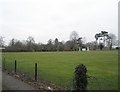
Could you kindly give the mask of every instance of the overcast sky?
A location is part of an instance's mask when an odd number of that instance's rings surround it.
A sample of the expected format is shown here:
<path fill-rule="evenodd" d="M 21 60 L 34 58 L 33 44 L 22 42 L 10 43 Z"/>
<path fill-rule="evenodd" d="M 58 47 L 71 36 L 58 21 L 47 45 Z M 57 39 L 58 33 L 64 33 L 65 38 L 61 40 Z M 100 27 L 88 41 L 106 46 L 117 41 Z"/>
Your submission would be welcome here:
<path fill-rule="evenodd" d="M 104 30 L 108 31 L 110 33 L 114 33 L 117 37 L 118 35 L 118 1 L 120 0 L 0 0 L 0 36 L 3 36 L 6 43 L 6 44 L 13 38 L 20 40 L 26 40 L 28 36 L 33 36 L 36 42 L 40 42 L 45 43 L 50 39 L 53 39 L 58 38 L 60 42 L 61 41 L 64 40 L 65 41 L 69 40 L 70 34 L 73 31 L 77 31 L 80 37 L 85 37 L 87 42 L 89 41 L 93 41 L 95 40 L 94 35 Z"/>

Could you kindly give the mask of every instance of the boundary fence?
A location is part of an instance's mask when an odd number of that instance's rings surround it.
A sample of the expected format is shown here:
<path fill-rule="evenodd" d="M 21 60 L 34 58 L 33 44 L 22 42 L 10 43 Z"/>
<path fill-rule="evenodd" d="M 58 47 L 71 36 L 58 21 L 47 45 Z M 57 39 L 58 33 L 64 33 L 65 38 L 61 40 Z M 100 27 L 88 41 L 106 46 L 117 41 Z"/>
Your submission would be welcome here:
<path fill-rule="evenodd" d="M 38 78 L 38 66 L 36 62 L 34 65 L 34 81 L 37 82 Z M 2 61 L 2 67 L 3 65 L 2 70 L 7 70 L 6 64 L 6 60 L 5 57 Z M 17 65 L 17 60 L 14 60 L 14 67 L 13 65 L 14 69 L 14 73 L 17 74 L 17 67 L 18 63 Z"/>

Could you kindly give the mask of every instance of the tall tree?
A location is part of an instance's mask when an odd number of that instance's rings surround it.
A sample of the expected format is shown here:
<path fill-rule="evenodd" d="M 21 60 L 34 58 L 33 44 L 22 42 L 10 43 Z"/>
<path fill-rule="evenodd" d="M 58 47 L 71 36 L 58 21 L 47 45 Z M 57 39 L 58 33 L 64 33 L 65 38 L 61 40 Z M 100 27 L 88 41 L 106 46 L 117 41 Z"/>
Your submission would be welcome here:
<path fill-rule="evenodd" d="M 65 51 L 69 51 L 72 50 L 71 43 L 71 41 L 69 40 L 65 42 L 67 43 L 64 44 L 64 49 Z"/>
<path fill-rule="evenodd" d="M 70 40 L 77 40 L 79 37 L 78 33 L 76 31 L 72 31 L 70 35 Z"/>
<path fill-rule="evenodd" d="M 70 42 L 71 40 L 70 46 L 71 50 L 75 51 L 79 49 L 78 48 L 77 40 L 79 37 L 78 33 L 76 31 L 72 31 L 70 35 Z"/>
<path fill-rule="evenodd" d="M 35 41 L 33 37 L 31 36 L 30 35 L 27 39 L 27 49 L 30 51 L 34 51 L 34 47 Z"/>
<path fill-rule="evenodd" d="M 4 37 L 0 36 L 0 47 L 4 47 L 4 44 L 5 40 L 4 42 Z"/>
<path fill-rule="evenodd" d="M 109 33 L 107 37 L 107 45 L 111 51 L 113 45 L 116 45 L 116 40 L 117 42 L 116 37 L 116 35 L 112 33 Z"/>
<path fill-rule="evenodd" d="M 59 43 L 58 39 L 56 38 L 54 42 L 54 50 L 57 51 L 58 51 L 58 47 Z"/>
<path fill-rule="evenodd" d="M 9 44 L 10 47 L 14 47 L 15 43 L 15 39 L 13 38 L 12 38 Z"/>
<path fill-rule="evenodd" d="M 48 51 L 52 51 L 53 49 L 52 39 L 49 39 L 47 45 L 47 49 Z"/>
<path fill-rule="evenodd" d="M 77 43 L 79 47 L 79 52 L 81 49 L 83 44 L 82 37 L 81 37 L 77 39 Z"/>
<path fill-rule="evenodd" d="M 108 32 L 106 31 L 101 31 L 102 36 L 104 37 L 103 40 L 104 46 L 106 46 L 106 41 L 108 36 Z"/>
<path fill-rule="evenodd" d="M 97 42 L 99 38 L 99 44 L 100 50 L 104 49 L 102 48 L 107 46 L 106 45 L 106 44 L 108 36 L 108 32 L 106 31 L 101 31 L 101 33 L 95 34 L 96 43 Z M 100 42 L 102 40 L 104 42 Z"/>
<path fill-rule="evenodd" d="M 109 37 L 111 38 L 112 42 L 111 41 L 112 45 L 114 45 L 116 41 L 116 37 L 117 38 L 115 34 L 111 33 L 109 33 Z"/>
<path fill-rule="evenodd" d="M 27 39 L 27 42 L 33 44 L 31 43 L 35 43 L 35 41 L 33 37 L 31 36 L 30 35 Z"/>
<path fill-rule="evenodd" d="M 95 35 L 96 43 L 99 37 L 99 34 L 95 34 Z"/>
<path fill-rule="evenodd" d="M 57 51 L 63 51 L 64 50 L 64 46 L 63 42 L 59 42 L 58 46 L 57 47 Z"/>

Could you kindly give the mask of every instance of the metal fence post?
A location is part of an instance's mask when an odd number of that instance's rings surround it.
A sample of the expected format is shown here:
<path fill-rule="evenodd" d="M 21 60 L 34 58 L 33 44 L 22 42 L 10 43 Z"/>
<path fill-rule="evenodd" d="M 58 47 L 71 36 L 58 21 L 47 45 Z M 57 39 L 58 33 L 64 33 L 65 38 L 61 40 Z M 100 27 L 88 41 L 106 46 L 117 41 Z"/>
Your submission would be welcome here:
<path fill-rule="evenodd" d="M 37 63 L 35 63 L 35 81 L 37 81 Z"/>
<path fill-rule="evenodd" d="M 16 75 L 17 65 L 17 61 L 15 59 L 15 73 Z"/>
<path fill-rule="evenodd" d="M 3 64 L 3 68 L 5 71 L 5 59 L 4 57 Z"/>

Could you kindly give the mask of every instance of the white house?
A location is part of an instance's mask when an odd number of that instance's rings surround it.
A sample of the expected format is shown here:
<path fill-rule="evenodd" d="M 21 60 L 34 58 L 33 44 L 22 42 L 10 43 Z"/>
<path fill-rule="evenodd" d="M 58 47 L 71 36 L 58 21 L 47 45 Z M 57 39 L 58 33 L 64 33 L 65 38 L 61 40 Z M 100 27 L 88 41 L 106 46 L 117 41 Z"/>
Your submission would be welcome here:
<path fill-rule="evenodd" d="M 79 51 L 89 51 L 89 47 L 82 47 L 80 48 L 79 46 Z"/>

